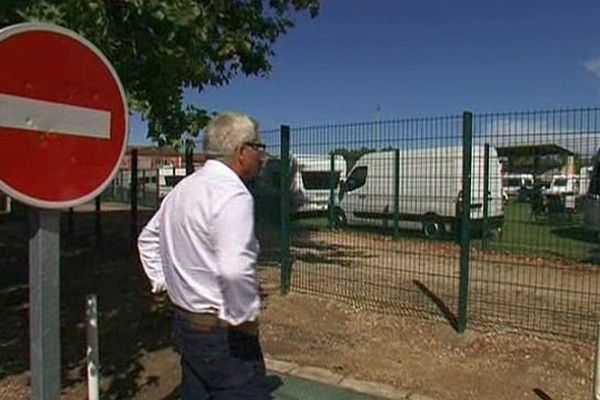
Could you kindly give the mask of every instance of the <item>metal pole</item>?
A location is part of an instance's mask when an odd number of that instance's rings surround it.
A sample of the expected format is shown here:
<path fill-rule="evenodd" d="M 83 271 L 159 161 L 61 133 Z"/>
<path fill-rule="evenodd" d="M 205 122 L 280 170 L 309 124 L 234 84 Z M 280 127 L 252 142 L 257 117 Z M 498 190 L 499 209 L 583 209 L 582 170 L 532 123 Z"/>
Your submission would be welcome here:
<path fill-rule="evenodd" d="M 50 210 L 30 209 L 29 268 L 29 294 L 30 342 L 31 395 L 33 400 L 52 400 L 60 398 L 61 375 L 60 344 L 60 267 L 59 263 L 60 223 L 60 211 Z"/>
<path fill-rule="evenodd" d="M 141 170 L 142 175 L 141 184 L 141 203 L 143 207 L 146 203 L 146 170 L 144 169 Z"/>
<path fill-rule="evenodd" d="M 472 173 L 472 118 L 473 116 L 471 112 L 463 112 L 463 147 L 462 162 L 463 166 L 462 177 L 462 210 L 460 240 L 460 270 L 459 293 L 458 318 L 458 324 L 457 329 L 460 334 L 465 332 L 467 324 L 469 288 L 470 236 L 471 185 Z"/>
<path fill-rule="evenodd" d="M 329 228 L 333 230 L 335 223 L 335 184 L 336 186 L 335 177 L 335 154 L 332 153 L 330 157 L 330 164 L 329 187 L 329 210 L 328 214 L 329 220 Z"/>
<path fill-rule="evenodd" d="M 281 201 L 280 205 L 281 221 L 281 237 L 280 241 L 281 249 L 280 253 L 281 277 L 281 286 L 280 290 L 282 295 L 288 294 L 290 288 L 291 276 L 290 243 L 290 157 L 289 153 L 290 145 L 290 127 L 282 125 L 280 129 L 281 135 L 281 146 L 280 144 L 281 164 L 280 195 Z"/>
<path fill-rule="evenodd" d="M 186 144 L 186 164 L 185 162 L 186 170 L 186 176 L 191 174 L 194 173 L 193 154 L 193 141 L 189 140 Z"/>
<path fill-rule="evenodd" d="M 95 229 L 96 237 L 99 238 L 102 236 L 101 217 L 101 195 L 100 195 L 95 198 Z"/>
<path fill-rule="evenodd" d="M 87 295 L 86 304 L 87 328 L 87 350 L 86 354 L 87 362 L 88 390 L 88 400 L 99 400 L 99 356 L 98 333 L 97 301 L 97 297 L 95 294 Z"/>
<path fill-rule="evenodd" d="M 137 221 L 138 201 L 137 196 L 138 190 L 137 188 L 138 184 L 137 179 L 138 157 L 138 153 L 137 149 L 132 149 L 131 156 L 131 180 L 130 184 L 131 196 L 131 222 L 130 231 L 132 246 L 134 248 L 136 247 L 137 229 Z"/>
<path fill-rule="evenodd" d="M 598 322 L 597 328 L 596 355 L 595 359 L 594 378 L 594 400 L 600 400 L 600 322 Z"/>
<path fill-rule="evenodd" d="M 74 208 L 72 207 L 71 206 L 68 210 L 68 215 L 67 213 L 68 219 L 67 217 L 68 232 L 70 236 L 73 236 L 74 234 Z"/>
<path fill-rule="evenodd" d="M 156 207 L 157 209 L 160 205 L 160 168 L 158 168 L 155 170 L 156 174 L 156 200 L 155 198 L 156 203 Z"/>
<path fill-rule="evenodd" d="M 489 231 L 489 223 L 488 219 L 489 209 L 489 179 L 490 181 L 489 172 L 489 156 L 490 147 L 488 143 L 486 143 L 484 149 L 484 156 L 483 177 L 484 181 L 483 190 L 483 211 L 482 236 L 482 247 L 484 250 L 487 249 L 487 244 L 490 232 Z"/>
<path fill-rule="evenodd" d="M 393 220 L 394 224 L 393 229 L 393 238 L 397 240 L 399 237 L 399 193 L 400 189 L 399 184 L 400 177 L 399 158 L 399 151 L 397 148 L 394 152 L 394 199 Z"/>

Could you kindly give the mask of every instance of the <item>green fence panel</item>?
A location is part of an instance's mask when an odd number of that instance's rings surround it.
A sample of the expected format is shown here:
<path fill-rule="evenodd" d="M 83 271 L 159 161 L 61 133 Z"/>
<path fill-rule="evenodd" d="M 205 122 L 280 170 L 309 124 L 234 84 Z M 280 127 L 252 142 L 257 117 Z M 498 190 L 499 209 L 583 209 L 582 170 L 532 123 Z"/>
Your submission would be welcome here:
<path fill-rule="evenodd" d="M 417 313 L 451 321 L 455 326 L 458 305 L 459 257 L 457 204 L 462 185 L 462 116 L 438 117 L 352 124 L 294 127 L 290 129 L 290 156 L 292 167 L 289 191 L 291 199 L 291 253 L 294 264 L 290 290 L 343 300 L 361 307 L 389 312 Z M 337 229 L 331 230 L 329 220 L 332 211 Z M 336 179 L 332 202 L 331 175 Z"/>
<path fill-rule="evenodd" d="M 470 323 L 475 326 L 497 326 L 565 337 L 594 338 L 594 325 L 600 318 L 600 275 L 599 263 L 600 245 L 595 234 L 584 223 L 585 206 L 592 168 L 592 161 L 600 143 L 600 108 L 483 114 L 473 116 L 473 145 L 489 143 L 490 198 L 488 202 L 489 222 L 495 218 L 498 207 L 502 208 L 503 221 L 502 230 L 489 237 L 487 241 L 476 239 L 472 243 L 469 311 Z M 498 192 L 493 185 L 499 178 L 502 182 L 502 191 Z M 494 161 L 497 157 L 500 161 L 500 168 Z M 475 187 L 481 186 L 480 182 L 473 181 Z"/>
<path fill-rule="evenodd" d="M 599 319 L 600 292 L 598 228 L 584 225 L 584 204 L 599 196 L 586 195 L 592 175 L 593 158 L 600 144 L 600 108 L 466 115 L 289 128 L 289 181 L 281 183 L 281 154 L 274 154 L 262 178 L 285 190 L 270 198 L 264 195 L 264 183 L 258 184 L 257 207 L 266 214 L 261 218 L 279 221 L 272 229 L 277 240 L 276 259 L 292 261 L 293 272 L 280 260 L 283 292 L 289 290 L 337 299 L 374 310 L 446 320 L 459 331 L 487 326 L 506 327 L 547 334 L 588 339 L 594 336 L 594 321 Z M 287 248 L 283 225 L 290 221 L 289 256 L 281 257 L 282 246 Z M 279 131 L 266 141 L 281 151 Z M 272 202 L 285 199 L 285 206 L 272 206 Z M 291 220 L 279 215 L 288 207 Z M 266 231 L 269 224 L 259 224 Z"/>

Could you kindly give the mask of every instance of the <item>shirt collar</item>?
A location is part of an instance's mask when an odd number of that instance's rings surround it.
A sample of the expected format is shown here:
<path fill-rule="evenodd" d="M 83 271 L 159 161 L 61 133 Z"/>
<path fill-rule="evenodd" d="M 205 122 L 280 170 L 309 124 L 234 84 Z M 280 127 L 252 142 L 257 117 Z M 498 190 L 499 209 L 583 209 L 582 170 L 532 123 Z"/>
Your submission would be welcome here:
<path fill-rule="evenodd" d="M 242 180 L 228 165 L 221 161 L 217 160 L 207 160 L 204 166 L 215 170 L 216 171 L 221 174 L 236 178 L 239 182 L 245 186 Z"/>

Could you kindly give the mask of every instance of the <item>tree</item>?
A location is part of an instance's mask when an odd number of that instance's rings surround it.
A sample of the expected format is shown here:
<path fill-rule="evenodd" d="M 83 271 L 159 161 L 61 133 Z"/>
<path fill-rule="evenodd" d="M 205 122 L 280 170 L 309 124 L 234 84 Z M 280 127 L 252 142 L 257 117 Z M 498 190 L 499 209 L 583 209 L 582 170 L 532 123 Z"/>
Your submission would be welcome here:
<path fill-rule="evenodd" d="M 138 112 L 148 120 L 148 137 L 161 145 L 179 145 L 185 134 L 196 136 L 210 119 L 209 111 L 190 105 L 184 106 L 183 95 L 185 89 L 201 91 L 207 86 L 225 86 L 237 74 L 264 76 L 271 70 L 270 58 L 274 55 L 273 45 L 279 36 L 286 33 L 293 25 L 293 13 L 308 12 L 312 18 L 318 14 L 320 0 L 57 0 L 0 0 L 0 27 L 27 21 L 40 21 L 53 23 L 74 30 L 94 43 L 112 62 L 124 85 L 130 110 Z"/>

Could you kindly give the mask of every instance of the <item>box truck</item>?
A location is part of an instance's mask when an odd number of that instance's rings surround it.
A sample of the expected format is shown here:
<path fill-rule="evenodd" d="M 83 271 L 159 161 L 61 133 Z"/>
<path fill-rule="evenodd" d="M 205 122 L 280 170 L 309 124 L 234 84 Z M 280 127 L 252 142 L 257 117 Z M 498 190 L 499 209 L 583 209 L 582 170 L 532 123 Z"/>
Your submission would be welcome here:
<path fill-rule="evenodd" d="M 398 150 L 398 173 L 395 172 L 395 151 L 373 152 L 359 158 L 342 185 L 336 211 L 336 219 L 339 225 L 350 224 L 372 225 L 392 227 L 394 219 L 395 191 L 398 190 L 399 228 L 421 230 L 428 237 L 435 237 L 444 232 L 457 231 L 462 212 L 462 147 L 441 147 L 437 148 L 406 150 Z M 501 229 L 504 217 L 501 174 L 501 169 L 496 150 L 490 146 L 489 159 L 487 210 L 488 227 L 496 232 Z M 472 225 L 480 225 L 484 216 L 484 146 L 474 146 L 472 153 L 471 215 Z"/>

